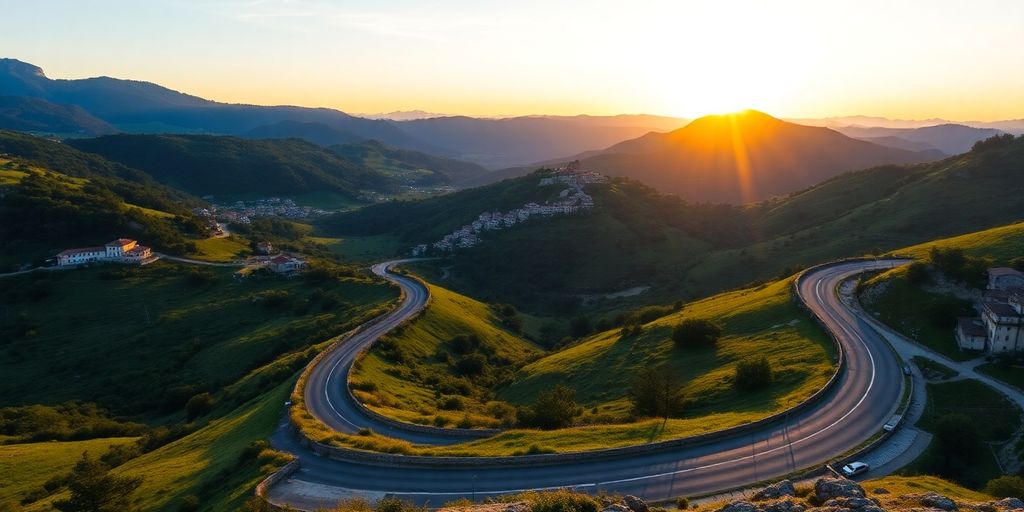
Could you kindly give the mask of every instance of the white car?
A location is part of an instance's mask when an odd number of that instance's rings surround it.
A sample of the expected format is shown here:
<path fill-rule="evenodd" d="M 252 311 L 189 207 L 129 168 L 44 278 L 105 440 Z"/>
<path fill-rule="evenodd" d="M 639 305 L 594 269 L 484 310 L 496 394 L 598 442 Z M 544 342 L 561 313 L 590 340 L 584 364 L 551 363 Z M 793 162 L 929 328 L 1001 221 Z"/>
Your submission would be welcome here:
<path fill-rule="evenodd" d="M 852 477 L 866 472 L 870 469 L 869 465 L 863 462 L 858 461 L 852 462 L 842 467 L 841 472 L 847 477 Z"/>

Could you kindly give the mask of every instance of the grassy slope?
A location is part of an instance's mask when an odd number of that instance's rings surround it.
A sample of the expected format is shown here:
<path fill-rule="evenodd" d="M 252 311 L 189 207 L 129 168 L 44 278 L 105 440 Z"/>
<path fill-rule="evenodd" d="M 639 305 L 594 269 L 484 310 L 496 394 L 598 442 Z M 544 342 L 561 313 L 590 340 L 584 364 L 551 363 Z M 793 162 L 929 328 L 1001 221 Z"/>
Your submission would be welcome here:
<path fill-rule="evenodd" d="M 188 256 L 189 258 L 207 261 L 229 261 L 238 259 L 251 254 L 251 250 L 248 240 L 238 235 L 232 235 L 222 238 L 209 238 L 195 241 L 196 249 L 196 253 Z"/>
<path fill-rule="evenodd" d="M 618 329 L 601 333 L 567 349 L 525 366 L 512 385 L 501 392 L 502 397 L 515 402 L 528 402 L 539 391 L 561 383 L 576 388 L 579 400 L 587 406 L 598 406 L 609 412 L 624 412 L 628 405 L 623 398 L 631 382 L 629 378 L 643 368 L 668 363 L 676 370 L 686 384 L 684 391 L 691 400 L 688 417 L 728 411 L 741 411 L 757 415 L 795 404 L 818 389 L 831 374 L 832 345 L 816 326 L 792 303 L 790 279 L 760 287 L 721 294 L 687 305 L 684 310 L 647 324 L 640 336 L 623 338 Z M 717 347 L 712 349 L 675 349 L 671 337 L 671 328 L 683 318 L 713 318 L 722 323 L 724 334 Z M 776 373 L 776 382 L 768 392 L 750 394 L 734 391 L 731 383 L 736 362 L 751 354 L 767 354 Z M 620 375 L 626 378 L 609 379 L 608 375 Z"/>
<path fill-rule="evenodd" d="M 861 299 L 867 310 L 875 314 L 884 323 L 910 338 L 954 360 L 962 361 L 977 357 L 978 353 L 961 351 L 955 342 L 955 325 L 936 325 L 929 316 L 928 305 L 936 301 L 949 300 L 943 295 L 926 291 L 912 285 L 906 280 L 906 268 L 899 268 L 876 276 L 864 283 L 864 287 L 869 289 L 880 286 L 881 293 L 861 293 Z M 971 312 L 970 301 L 956 301 L 962 308 L 965 316 L 969 316 Z"/>
<path fill-rule="evenodd" d="M 746 423 L 797 403 L 821 387 L 832 373 L 832 348 L 824 334 L 790 301 L 790 282 L 786 280 L 755 289 L 727 293 L 689 305 L 683 312 L 649 323 L 639 340 L 618 340 L 618 330 L 600 333 L 566 350 L 540 360 L 524 368 L 514 384 L 500 391 L 500 397 L 520 403 L 531 402 L 537 391 L 558 383 L 565 383 L 578 389 L 580 398 L 588 407 L 598 406 L 598 414 L 622 413 L 626 407 L 623 395 L 631 371 L 644 365 L 668 360 L 685 376 L 686 388 L 691 404 L 685 418 L 669 420 L 664 426 L 660 419 L 623 424 L 581 426 L 559 431 L 511 430 L 492 438 L 449 447 L 414 447 L 375 436 L 359 437 L 331 436 L 330 440 L 339 444 L 371 449 L 397 450 L 410 453 L 465 455 L 495 455 L 520 453 L 532 445 L 547 451 L 577 451 L 642 443 L 701 433 Z M 673 350 L 668 339 L 671 325 L 688 316 L 710 316 L 724 321 L 725 334 L 717 349 Z M 768 355 L 776 370 L 776 383 L 766 390 L 749 394 L 739 394 L 732 389 L 731 381 L 736 361 L 751 353 Z"/>
<path fill-rule="evenodd" d="M 161 262 L 135 270 L 135 274 L 123 280 L 100 279 L 102 273 L 118 266 L 50 273 L 35 282 L 30 276 L 6 280 L 13 290 L 43 286 L 50 294 L 38 301 L 20 299 L 5 306 L 0 328 L 15 324 L 23 313 L 33 326 L 34 336 L 6 343 L 0 357 L 0 385 L 6 405 L 57 402 L 73 399 L 95 400 L 115 408 L 123 404 L 125 397 L 136 397 L 143 410 L 160 405 L 176 387 L 194 385 L 221 388 L 286 352 L 301 348 L 304 339 L 328 327 L 338 327 L 365 314 L 396 295 L 389 286 L 359 282 L 343 282 L 327 289 L 348 305 L 324 312 L 317 303 L 301 316 L 293 311 L 314 289 L 298 280 L 271 278 L 233 282 L 230 269 L 210 269 L 217 281 L 211 284 L 192 284 L 182 275 L 189 267 Z M 272 290 L 288 291 L 292 302 L 286 306 L 270 309 L 249 299 L 251 294 Z"/>
<path fill-rule="evenodd" d="M 976 501 L 985 501 L 994 499 L 990 496 L 961 486 L 949 481 L 933 476 L 917 476 L 913 477 L 895 476 L 889 476 L 860 483 L 870 494 L 875 488 L 883 488 L 891 492 L 887 494 L 872 494 L 876 498 L 882 500 L 884 507 L 888 505 L 901 505 L 893 498 L 900 495 L 930 492 L 934 492 L 954 499 Z"/>
<path fill-rule="evenodd" d="M 928 404 L 917 426 L 931 432 L 937 420 L 947 414 L 963 414 L 971 418 L 985 418 L 975 423 L 980 439 L 986 442 L 1004 442 L 1021 426 L 1021 410 L 995 390 L 976 380 L 961 380 L 928 385 Z M 957 482 L 968 487 L 981 488 L 989 480 L 1003 474 L 991 450 L 983 450 L 977 456 L 977 460 L 962 469 Z M 933 439 L 925 453 L 902 471 L 909 474 L 920 472 L 928 473 L 932 471 L 936 460 L 942 457 L 937 439 Z"/>
<path fill-rule="evenodd" d="M 133 495 L 134 504 L 142 510 L 167 511 L 178 510 L 181 499 L 188 495 L 199 495 L 203 510 L 240 510 L 258 482 L 277 468 L 272 463 L 261 468 L 257 463 L 237 464 L 246 445 L 267 438 L 274 430 L 282 415 L 283 406 L 294 380 L 288 380 L 265 394 L 183 438 L 132 460 L 115 469 L 115 473 L 143 477 L 143 483 Z M 50 510 L 49 505 L 53 500 L 64 498 L 66 494 L 58 494 L 38 503 L 28 510 Z M 66 470 L 81 453 L 78 451 L 69 455 L 71 461 L 57 471 Z M 110 444 L 110 440 L 96 440 Z"/>
<path fill-rule="evenodd" d="M 513 364 L 538 355 L 540 351 L 533 343 L 503 328 L 486 304 L 430 284 L 431 301 L 426 311 L 400 333 L 391 336 L 391 341 L 402 347 L 409 360 L 416 361 L 414 365 L 398 365 L 389 360 L 377 345 L 358 361 L 350 379 L 354 382 L 372 382 L 378 384 L 375 392 L 355 391 L 358 397 L 378 412 L 407 421 L 427 423 L 438 414 L 453 423 L 469 412 L 471 419 L 484 424 L 495 421 L 483 412 L 485 404 L 478 400 L 466 400 L 466 412 L 454 411 L 445 414 L 439 411 L 439 401 L 433 389 L 423 383 L 423 376 L 432 374 L 452 375 L 448 365 L 434 357 L 440 351 L 450 353 L 454 359 L 459 357 L 446 343 L 458 335 L 476 334 L 497 357 L 506 359 Z"/>
<path fill-rule="evenodd" d="M 105 438 L 82 441 L 64 442 L 46 442 L 6 445 L 0 446 L 0 475 L 4 475 L 0 489 L 0 505 L 7 502 L 18 502 L 26 493 L 40 488 L 42 484 L 55 475 L 68 471 L 81 456 L 83 452 L 89 452 L 91 456 L 98 457 L 107 451 L 110 446 L 131 443 L 135 438 Z"/>
<path fill-rule="evenodd" d="M 956 347 L 953 327 L 936 327 L 926 318 L 926 314 L 921 305 L 936 299 L 939 295 L 912 287 L 905 280 L 906 270 L 901 268 L 878 275 L 866 282 L 864 287 L 884 286 L 884 292 L 877 294 L 866 293 L 862 298 L 875 297 L 873 301 L 866 301 L 865 306 L 870 310 L 877 310 L 883 322 L 904 333 L 915 337 L 923 344 L 955 360 L 964 360 L 978 357 L 976 353 L 962 352 Z M 996 265 L 1005 265 L 1013 258 L 1024 254 L 1024 222 L 1022 222 L 915 245 L 893 252 L 919 259 L 926 259 L 931 248 L 960 248 L 970 256 L 991 258 Z"/>

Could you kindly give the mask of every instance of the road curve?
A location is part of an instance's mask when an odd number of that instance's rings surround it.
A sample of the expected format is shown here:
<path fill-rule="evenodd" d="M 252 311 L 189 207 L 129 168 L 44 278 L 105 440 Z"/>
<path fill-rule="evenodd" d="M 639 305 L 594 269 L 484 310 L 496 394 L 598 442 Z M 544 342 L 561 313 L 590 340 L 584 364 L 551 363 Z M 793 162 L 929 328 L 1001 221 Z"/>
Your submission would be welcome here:
<path fill-rule="evenodd" d="M 325 356 L 311 371 L 304 390 L 304 397 L 307 408 L 315 416 L 336 431 L 344 433 L 355 433 L 364 428 L 369 428 L 379 434 L 420 444 L 452 444 L 467 440 L 456 435 L 440 435 L 400 428 L 367 415 L 354 401 L 346 387 L 350 370 L 359 353 L 383 335 L 418 313 L 427 303 L 429 292 L 418 280 L 390 271 L 395 266 L 411 259 L 390 261 L 374 265 L 371 269 L 373 273 L 398 285 L 403 290 L 403 299 L 399 306 L 387 314 L 364 325 L 361 330 Z"/>
<path fill-rule="evenodd" d="M 272 438 L 274 446 L 298 456 L 302 470 L 269 490 L 270 501 L 311 510 L 344 496 L 359 495 L 374 497 L 389 495 L 436 506 L 463 497 L 474 499 L 531 489 L 563 488 L 636 494 L 653 500 L 702 494 L 740 487 L 820 464 L 862 444 L 876 434 L 899 405 L 903 384 L 901 369 L 889 345 L 854 311 L 848 308 L 836 294 L 838 284 L 858 273 L 898 265 L 900 260 L 850 262 L 810 269 L 799 282 L 799 289 L 812 314 L 836 334 L 846 357 L 846 367 L 835 390 L 818 405 L 761 430 L 697 446 L 687 446 L 622 458 L 599 458 L 540 466 L 458 467 L 427 468 L 397 465 L 387 466 L 322 458 L 301 447 L 285 421 Z"/>

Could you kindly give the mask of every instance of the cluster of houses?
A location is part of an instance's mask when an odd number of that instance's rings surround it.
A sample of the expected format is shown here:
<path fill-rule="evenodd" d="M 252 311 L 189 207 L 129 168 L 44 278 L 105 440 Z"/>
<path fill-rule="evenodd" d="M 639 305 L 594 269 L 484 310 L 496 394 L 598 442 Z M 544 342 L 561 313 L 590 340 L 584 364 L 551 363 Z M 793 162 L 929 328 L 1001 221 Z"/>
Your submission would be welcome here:
<path fill-rule="evenodd" d="M 316 217 L 330 214 L 329 211 L 308 206 L 299 206 L 292 199 L 272 197 L 253 201 L 238 201 L 229 205 L 221 205 L 213 204 L 206 208 L 196 208 L 192 211 L 199 217 L 217 222 L 248 224 L 255 218 L 264 217 L 278 217 L 300 219 Z"/>
<path fill-rule="evenodd" d="M 74 266 L 97 262 L 110 262 L 143 265 L 156 261 L 158 257 L 153 254 L 151 248 L 141 245 L 134 239 L 121 238 L 107 243 L 103 246 L 66 249 L 56 255 L 57 266 Z"/>
<path fill-rule="evenodd" d="M 451 252 L 458 248 L 470 248 L 480 243 L 480 234 L 486 231 L 494 231 L 509 228 L 532 218 L 568 214 L 592 208 L 594 204 L 593 198 L 585 192 L 584 185 L 594 183 L 604 183 L 607 179 L 604 175 L 579 169 L 578 161 L 572 165 L 557 169 L 552 176 L 541 178 L 540 186 L 563 184 L 568 187 L 561 191 L 558 200 L 539 204 L 534 202 L 528 203 L 519 208 L 504 212 L 484 212 L 471 222 L 448 234 L 431 245 L 421 244 L 412 249 L 412 256 L 422 256 L 430 252 Z"/>
<path fill-rule="evenodd" d="M 1011 268 L 1000 267 L 988 269 L 988 284 L 979 305 L 981 317 L 967 317 L 958 319 L 956 330 L 956 339 L 959 347 L 964 350 L 983 351 L 990 354 L 1005 354 L 1024 353 L 1024 273 Z"/>

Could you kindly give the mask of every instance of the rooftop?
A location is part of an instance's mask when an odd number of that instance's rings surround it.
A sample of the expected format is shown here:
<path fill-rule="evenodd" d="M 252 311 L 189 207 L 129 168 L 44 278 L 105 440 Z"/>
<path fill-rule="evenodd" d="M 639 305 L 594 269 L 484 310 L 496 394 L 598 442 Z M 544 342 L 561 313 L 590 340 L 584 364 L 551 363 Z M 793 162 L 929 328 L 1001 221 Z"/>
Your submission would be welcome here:
<path fill-rule="evenodd" d="M 120 238 L 113 241 L 107 243 L 106 246 L 123 246 L 135 242 L 135 240 L 131 239 L 124 238 Z"/>
<path fill-rule="evenodd" d="M 986 330 L 980 319 L 971 317 L 962 317 L 958 319 L 958 329 L 965 334 L 971 336 L 986 336 Z"/>
<path fill-rule="evenodd" d="M 1014 308 L 1007 304 L 1003 303 L 985 303 L 985 309 L 998 316 L 1010 317 L 1021 316 Z"/>

